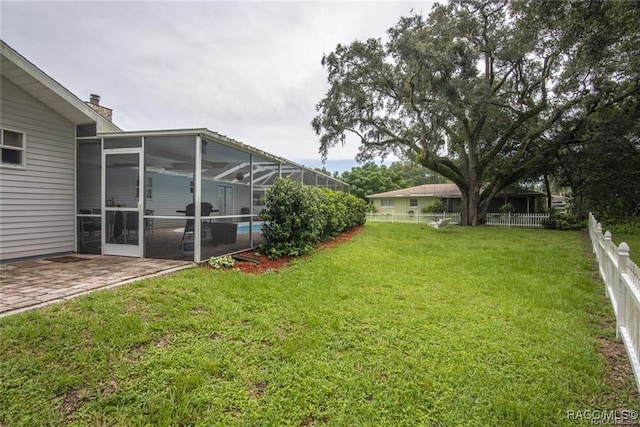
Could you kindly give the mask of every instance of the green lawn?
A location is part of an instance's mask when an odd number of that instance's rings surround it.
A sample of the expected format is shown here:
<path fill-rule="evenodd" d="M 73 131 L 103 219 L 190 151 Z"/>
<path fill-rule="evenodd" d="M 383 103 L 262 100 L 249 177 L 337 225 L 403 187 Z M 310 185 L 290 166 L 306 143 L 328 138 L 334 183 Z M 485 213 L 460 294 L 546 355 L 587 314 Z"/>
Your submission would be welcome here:
<path fill-rule="evenodd" d="M 451 425 L 508 426 L 577 425 L 567 418 L 567 410 L 638 409 L 632 377 L 612 391 L 605 358 L 599 353 L 600 341 L 615 337 L 609 321 L 613 315 L 601 284 L 592 282 L 593 272 L 579 233 L 490 227 L 429 229 L 417 225 L 371 224 L 351 241 L 296 261 L 289 269 L 260 275 L 194 269 L 91 295 L 37 311 L 0 319 L 0 425 L 363 425 L 380 426 Z"/>

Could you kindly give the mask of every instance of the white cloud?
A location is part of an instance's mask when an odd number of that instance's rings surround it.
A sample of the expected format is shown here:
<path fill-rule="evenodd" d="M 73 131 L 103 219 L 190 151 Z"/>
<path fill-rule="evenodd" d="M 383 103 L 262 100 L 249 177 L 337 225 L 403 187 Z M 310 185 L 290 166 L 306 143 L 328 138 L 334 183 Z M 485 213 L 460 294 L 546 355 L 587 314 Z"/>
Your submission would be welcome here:
<path fill-rule="evenodd" d="M 114 121 L 125 130 L 205 127 L 277 155 L 301 162 L 319 159 L 317 138 L 309 124 L 315 114 L 315 106 L 327 89 L 326 74 L 320 63 L 323 54 L 331 52 L 337 44 L 370 37 L 384 37 L 385 31 L 411 10 L 428 14 L 430 2 L 139 2 L 20 2 L 2 1 L 0 26 L 2 39 L 82 99 L 87 99 L 90 92 L 101 94 L 103 105 L 114 109 Z M 357 148 L 353 143 L 330 151 L 329 160 L 354 159 Z"/>

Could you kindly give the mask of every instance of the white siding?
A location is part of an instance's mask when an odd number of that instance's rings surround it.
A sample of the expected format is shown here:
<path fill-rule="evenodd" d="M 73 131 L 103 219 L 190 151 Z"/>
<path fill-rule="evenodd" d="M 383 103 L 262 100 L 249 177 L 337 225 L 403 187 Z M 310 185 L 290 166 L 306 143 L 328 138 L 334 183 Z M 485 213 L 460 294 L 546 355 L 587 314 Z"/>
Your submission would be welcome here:
<path fill-rule="evenodd" d="M 2 77 L 0 95 L 0 126 L 26 132 L 26 169 L 0 168 L 0 260 L 74 251 L 74 157 L 73 153 L 74 137 L 74 125 L 20 89 L 7 79 Z"/>

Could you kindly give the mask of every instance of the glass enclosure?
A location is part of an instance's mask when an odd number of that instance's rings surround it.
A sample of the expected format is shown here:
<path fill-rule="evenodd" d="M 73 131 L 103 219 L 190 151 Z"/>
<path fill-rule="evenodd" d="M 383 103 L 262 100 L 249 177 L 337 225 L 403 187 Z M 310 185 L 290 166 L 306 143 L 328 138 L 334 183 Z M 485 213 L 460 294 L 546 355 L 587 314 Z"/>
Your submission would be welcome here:
<path fill-rule="evenodd" d="M 100 187 L 101 177 L 101 141 L 97 139 L 84 139 L 77 142 L 77 177 L 76 188 L 78 213 L 77 220 L 78 241 L 77 248 L 78 253 L 101 254 L 101 247 L 102 227 L 101 191 Z"/>
<path fill-rule="evenodd" d="M 263 199 L 266 191 L 278 177 L 288 177 L 306 184 L 346 190 L 345 186 L 335 179 L 228 139 L 212 132 L 169 131 L 148 133 L 123 133 L 94 138 L 79 138 L 77 144 L 77 205 L 78 253 L 126 255 L 202 262 L 212 257 L 244 251 L 255 247 L 262 243 L 260 213 L 264 208 Z"/>
<path fill-rule="evenodd" d="M 194 260 L 193 233 L 193 219 L 187 219 L 187 206 L 194 203 L 194 177 L 196 170 L 196 135 L 168 135 L 144 137 L 144 165 L 145 169 L 144 180 L 144 208 L 145 230 L 144 257 L 155 258 Z M 182 244 L 187 240 L 191 241 L 190 245 Z"/>

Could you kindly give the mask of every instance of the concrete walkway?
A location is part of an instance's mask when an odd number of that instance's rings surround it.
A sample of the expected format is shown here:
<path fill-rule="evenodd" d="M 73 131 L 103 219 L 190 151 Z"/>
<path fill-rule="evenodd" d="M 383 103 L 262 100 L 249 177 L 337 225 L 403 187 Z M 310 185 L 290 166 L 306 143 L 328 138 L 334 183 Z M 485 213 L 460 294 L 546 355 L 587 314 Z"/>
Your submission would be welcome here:
<path fill-rule="evenodd" d="M 59 257 L 15 262 L 0 265 L 0 317 L 9 315 L 41 307 L 80 296 L 99 289 L 115 287 L 148 277 L 164 274 L 192 267 L 192 262 L 159 259 L 147 259 L 91 255 L 71 255 Z"/>

